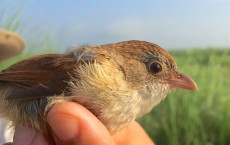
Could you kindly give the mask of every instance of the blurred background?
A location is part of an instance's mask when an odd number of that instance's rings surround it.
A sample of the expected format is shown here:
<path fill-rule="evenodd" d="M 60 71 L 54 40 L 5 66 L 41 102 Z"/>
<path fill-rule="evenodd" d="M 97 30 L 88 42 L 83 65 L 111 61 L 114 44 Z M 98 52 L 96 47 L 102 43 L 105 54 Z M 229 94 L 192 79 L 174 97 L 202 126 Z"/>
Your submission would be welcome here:
<path fill-rule="evenodd" d="M 165 48 L 174 56 L 181 71 L 192 77 L 197 83 L 199 87 L 199 91 L 193 92 L 178 90 L 173 92 L 160 104 L 152 110 L 152 112 L 140 119 L 142 125 L 157 145 L 230 145 L 230 36 L 230 0 L 121 0 L 113 1 L 99 0 L 95 1 L 83 0 L 19 0 L 15 1 L 5 0 L 0 0 L 0 28 L 16 31 L 24 38 L 26 45 L 24 52 L 17 56 L 0 63 L 0 70 L 5 68 L 18 61 L 29 57 L 36 54 L 53 53 L 62 53 L 72 47 L 81 46 L 86 44 L 93 45 L 97 45 L 133 39 L 138 40 L 146 40 L 157 44 Z"/>

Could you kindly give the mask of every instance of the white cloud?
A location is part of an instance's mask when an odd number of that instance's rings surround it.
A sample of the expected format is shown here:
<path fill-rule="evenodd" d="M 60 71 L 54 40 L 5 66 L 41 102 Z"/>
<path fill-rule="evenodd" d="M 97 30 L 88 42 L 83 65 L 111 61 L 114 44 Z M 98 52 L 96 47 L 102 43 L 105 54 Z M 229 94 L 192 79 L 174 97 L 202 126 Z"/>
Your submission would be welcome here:
<path fill-rule="evenodd" d="M 149 25 L 142 21 L 138 20 L 132 20 L 131 19 L 127 20 L 117 21 L 109 24 L 107 30 L 108 33 L 113 36 L 118 37 L 130 39 L 140 38 L 144 38 L 149 36 L 151 34 L 150 29 L 150 25 Z M 153 27 L 152 25 L 151 27 Z"/>

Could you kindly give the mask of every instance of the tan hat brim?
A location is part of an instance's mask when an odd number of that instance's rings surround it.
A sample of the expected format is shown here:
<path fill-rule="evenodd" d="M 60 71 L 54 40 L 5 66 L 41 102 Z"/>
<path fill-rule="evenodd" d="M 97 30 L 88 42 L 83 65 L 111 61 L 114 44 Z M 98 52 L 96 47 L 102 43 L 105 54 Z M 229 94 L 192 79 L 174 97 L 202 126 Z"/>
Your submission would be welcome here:
<path fill-rule="evenodd" d="M 22 39 L 17 33 L 10 31 L 2 29 L 0 29 L 0 61 L 8 58 L 18 54 L 23 51 L 25 44 L 24 46 L 24 41 Z"/>

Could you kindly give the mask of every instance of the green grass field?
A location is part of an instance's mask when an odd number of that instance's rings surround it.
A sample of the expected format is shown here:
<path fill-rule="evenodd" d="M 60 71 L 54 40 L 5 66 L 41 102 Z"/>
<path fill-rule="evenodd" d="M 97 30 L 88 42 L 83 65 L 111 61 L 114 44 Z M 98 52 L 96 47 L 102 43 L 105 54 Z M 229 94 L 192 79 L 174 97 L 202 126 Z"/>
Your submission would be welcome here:
<path fill-rule="evenodd" d="M 230 71 L 230 49 L 219 50 L 215 49 L 195 49 L 193 50 L 176 50 L 170 52 L 176 60 L 180 71 L 192 77 L 197 83 L 199 87 L 199 90 L 194 92 L 193 91 L 177 90 L 173 92 L 160 104 L 152 110 L 153 111 L 139 120 L 154 141 L 158 145 L 230 145 L 230 77 L 229 79 Z M 31 53 L 26 53 L 6 61 L 0 64 L 0 70 L 20 60 L 31 56 Z"/>

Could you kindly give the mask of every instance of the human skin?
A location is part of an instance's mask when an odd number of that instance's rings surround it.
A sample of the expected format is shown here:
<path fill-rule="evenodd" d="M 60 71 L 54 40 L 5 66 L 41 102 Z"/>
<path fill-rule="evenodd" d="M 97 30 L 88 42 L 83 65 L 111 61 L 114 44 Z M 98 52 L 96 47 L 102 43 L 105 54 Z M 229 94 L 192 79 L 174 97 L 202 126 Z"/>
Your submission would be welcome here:
<path fill-rule="evenodd" d="M 50 127 L 50 131 L 56 144 L 67 145 L 87 145 L 91 144 L 110 145 L 137 145 L 141 144 L 150 145 L 154 145 L 154 144 L 146 133 L 140 125 L 135 121 L 131 123 L 125 128 L 123 130 L 119 131 L 111 136 L 105 126 L 89 111 L 85 108 L 79 104 L 71 102 L 64 102 L 55 105 L 49 112 L 46 119 Z M 24 126 L 18 126 L 16 129 L 14 139 L 14 143 L 6 143 L 3 145 L 51 145 L 51 139 L 35 132 L 31 128 Z"/>

